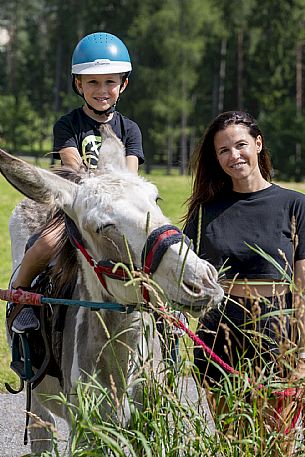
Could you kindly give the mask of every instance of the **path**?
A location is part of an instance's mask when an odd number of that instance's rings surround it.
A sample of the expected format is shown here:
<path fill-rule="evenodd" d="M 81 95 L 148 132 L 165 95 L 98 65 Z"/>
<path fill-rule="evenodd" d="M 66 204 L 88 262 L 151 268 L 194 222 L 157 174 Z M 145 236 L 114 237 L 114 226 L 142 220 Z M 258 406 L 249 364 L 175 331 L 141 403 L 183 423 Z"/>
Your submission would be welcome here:
<path fill-rule="evenodd" d="M 25 393 L 21 393 L 16 395 L 8 394 L 0 394 L 0 457 L 19 457 L 30 452 L 30 445 L 24 446 L 23 443 L 23 438 L 25 423 Z M 198 399 L 197 390 L 193 381 L 191 378 L 186 378 L 183 383 L 183 395 L 188 397 L 192 403 L 198 405 Z M 65 422 L 58 418 L 57 425 L 57 429 L 60 430 L 63 440 L 60 447 L 61 457 L 68 457 L 65 452 L 67 433 L 67 428 Z M 203 412 L 208 414 L 208 419 L 211 430 L 213 427 L 213 423 L 208 410 L 205 397 L 204 396 L 200 405 L 199 405 Z"/>

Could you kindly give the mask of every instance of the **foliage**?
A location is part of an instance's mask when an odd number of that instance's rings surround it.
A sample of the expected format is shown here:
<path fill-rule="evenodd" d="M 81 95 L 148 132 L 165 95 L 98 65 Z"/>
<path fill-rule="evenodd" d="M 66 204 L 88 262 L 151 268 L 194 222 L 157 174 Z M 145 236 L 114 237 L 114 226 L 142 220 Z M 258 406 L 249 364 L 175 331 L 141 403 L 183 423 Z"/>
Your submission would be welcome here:
<path fill-rule="evenodd" d="M 42 156 L 41 152 L 47 149 L 45 143 L 50 149 L 50 142 L 52 121 L 48 122 L 48 118 L 41 118 L 38 113 L 34 111 L 29 99 L 25 95 L 21 95 L 18 99 L 16 97 L 8 95 L 9 96 L 2 96 L 0 100 L 0 110 L 2 117 L 0 127 L 0 137 L 2 147 L 9 152 L 16 152 L 20 155 L 30 154 L 32 156 L 37 155 Z"/>
<path fill-rule="evenodd" d="M 118 108 L 126 115 L 136 120 L 142 129 L 147 169 L 153 164 L 164 164 L 170 170 L 172 166 L 180 166 L 180 173 L 186 173 L 188 157 L 208 123 L 219 111 L 240 108 L 247 110 L 263 121 L 266 136 L 271 149 L 277 174 L 284 179 L 303 179 L 305 172 L 303 161 L 304 139 L 299 143 L 298 135 L 304 127 L 304 82 L 296 85 L 296 73 L 301 81 L 304 70 L 305 0 L 250 0 L 241 2 L 220 0 L 108 0 L 80 2 L 73 0 L 62 2 L 58 0 L 14 0 L 8 3 L 0 0 L 0 92 L 5 95 L 1 101 L 0 120 L 0 143 L 15 153 L 31 151 L 48 152 L 52 147 L 52 126 L 56 118 L 82 102 L 71 90 L 70 68 L 72 51 L 79 39 L 86 34 L 101 30 L 116 34 L 125 41 L 130 51 L 133 66 L 128 89 L 123 95 Z M 297 48 L 301 50 L 299 64 L 296 59 Z M 296 143 L 301 145 L 301 152 L 296 153 Z M 293 167 L 297 161 L 297 177 Z"/>

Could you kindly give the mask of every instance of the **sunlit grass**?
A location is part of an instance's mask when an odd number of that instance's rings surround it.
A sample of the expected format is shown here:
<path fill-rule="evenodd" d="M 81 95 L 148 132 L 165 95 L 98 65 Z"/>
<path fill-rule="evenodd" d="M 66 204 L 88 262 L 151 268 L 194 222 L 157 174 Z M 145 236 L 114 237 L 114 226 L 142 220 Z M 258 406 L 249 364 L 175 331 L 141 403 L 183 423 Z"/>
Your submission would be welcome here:
<path fill-rule="evenodd" d="M 8 227 L 9 218 L 14 207 L 20 200 L 22 197 L 20 193 L 7 183 L 0 174 L 0 251 L 1 255 L 0 270 L 0 288 L 6 289 L 8 284 L 11 272 L 11 248 Z M 5 302 L 0 301 L 0 392 L 4 390 L 4 382 L 11 382 L 17 379 L 13 372 L 9 369 L 10 355 L 6 340 L 6 333 L 4 325 L 5 319 Z"/>
<path fill-rule="evenodd" d="M 252 339 L 257 351 L 257 363 L 245 358 L 240 360 L 239 374 L 228 375 L 223 371 L 224 378 L 222 382 L 206 389 L 210 401 L 215 407 L 220 404 L 220 399 L 226 398 L 226 407 L 214 416 L 214 423 L 205 416 L 205 402 L 195 403 L 187 395 L 181 396 L 181 388 L 186 367 L 186 360 L 182 360 L 175 372 L 170 364 L 161 370 L 165 379 L 157 378 L 151 368 L 152 363 L 145 363 L 137 381 L 143 385 L 142 409 L 136 409 L 126 387 L 126 394 L 130 408 L 131 420 L 127 423 L 121 422 L 118 407 L 122 400 L 117 395 L 115 385 L 108 391 L 99 381 L 96 375 L 90 376 L 86 383 L 80 383 L 76 390 L 77 406 L 62 394 L 55 399 L 62 403 L 72 419 L 71 448 L 69 456 L 74 457 L 100 456 L 119 457 L 131 456 L 138 457 L 200 457 L 204 456 L 211 457 L 290 457 L 289 448 L 295 446 L 295 428 L 286 435 L 285 430 L 291 423 L 291 418 L 277 417 L 275 409 L 276 392 L 283 391 L 289 384 L 280 376 L 283 368 L 281 357 L 265 375 L 266 366 L 261 361 L 262 351 L 261 342 L 256 338 Z M 305 456 L 304 443 L 298 437 L 296 456 Z M 296 409 L 296 402 L 289 398 L 285 405 L 293 404 Z M 302 386 L 302 382 L 294 382 L 295 387 Z M 103 414 L 103 409 L 106 405 L 107 419 Z M 53 442 L 58 443 L 56 435 Z"/>

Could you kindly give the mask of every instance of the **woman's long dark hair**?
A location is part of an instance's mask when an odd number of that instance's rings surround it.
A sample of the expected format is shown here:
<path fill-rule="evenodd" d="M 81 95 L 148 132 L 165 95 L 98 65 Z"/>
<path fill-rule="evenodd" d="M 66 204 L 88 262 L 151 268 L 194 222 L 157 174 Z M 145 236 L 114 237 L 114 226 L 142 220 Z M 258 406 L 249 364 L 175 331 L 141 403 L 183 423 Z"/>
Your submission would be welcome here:
<path fill-rule="evenodd" d="M 232 189 L 232 179 L 222 169 L 217 159 L 214 144 L 214 140 L 216 133 L 231 125 L 243 125 L 248 128 L 249 133 L 255 140 L 260 135 L 262 139 L 262 149 L 258 156 L 258 164 L 262 175 L 264 179 L 270 182 L 272 167 L 269 154 L 266 149 L 264 137 L 254 118 L 248 113 L 241 111 L 228 111 L 217 116 L 207 129 L 203 138 L 195 150 L 190 163 L 193 180 L 193 187 L 192 194 L 186 201 L 188 208 L 187 212 L 183 220 L 188 221 L 191 216 L 199 206 L 213 200 L 218 196 Z"/>

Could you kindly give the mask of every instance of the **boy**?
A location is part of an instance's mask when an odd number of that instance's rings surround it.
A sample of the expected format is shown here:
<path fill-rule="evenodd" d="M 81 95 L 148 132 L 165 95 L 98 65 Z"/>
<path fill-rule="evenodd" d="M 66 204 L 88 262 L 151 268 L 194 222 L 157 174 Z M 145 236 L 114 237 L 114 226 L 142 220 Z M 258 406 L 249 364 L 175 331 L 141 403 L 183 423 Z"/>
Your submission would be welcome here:
<path fill-rule="evenodd" d="M 137 173 L 139 164 L 143 163 L 144 159 L 141 133 L 137 124 L 116 111 L 116 107 L 120 94 L 125 90 L 128 83 L 128 77 L 132 68 L 129 53 L 123 42 L 115 36 L 108 33 L 94 33 L 84 37 L 75 48 L 72 58 L 72 84 L 74 91 L 84 99 L 84 105 L 61 117 L 54 125 L 54 157 L 61 160 L 62 165 L 78 170 L 81 165 L 91 169 L 97 166 L 101 138 L 99 128 L 100 124 L 109 122 L 114 132 L 126 147 L 126 163 L 130 171 Z M 47 266 L 51 260 L 58 238 L 60 229 L 49 232 L 43 233 L 25 254 L 16 278 L 13 283 L 13 287 L 27 289 L 31 287 L 33 281 Z M 40 323 L 31 306 L 23 307 L 18 314 L 18 305 L 13 304 L 8 307 L 7 317 L 12 330 L 18 333 L 26 332 L 39 329 Z"/>

